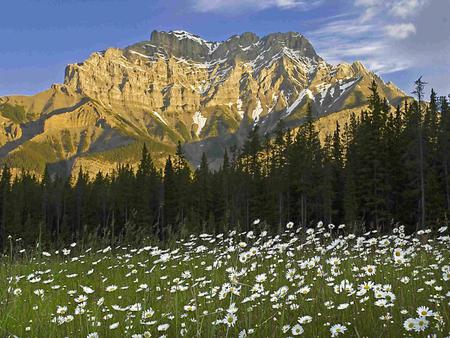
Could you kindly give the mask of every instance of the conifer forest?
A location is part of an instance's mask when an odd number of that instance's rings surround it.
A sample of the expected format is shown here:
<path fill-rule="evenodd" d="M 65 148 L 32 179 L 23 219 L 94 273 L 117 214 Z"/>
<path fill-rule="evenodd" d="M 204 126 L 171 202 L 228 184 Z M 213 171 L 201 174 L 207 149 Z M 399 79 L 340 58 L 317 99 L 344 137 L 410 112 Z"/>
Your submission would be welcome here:
<path fill-rule="evenodd" d="M 38 238 L 41 244 L 61 245 L 68 242 L 98 239 L 113 243 L 116 239 L 137 240 L 147 236 L 160 243 L 192 234 L 219 233 L 232 229 L 248 230 L 263 229 L 276 233 L 288 222 L 306 225 L 322 221 L 338 225 L 344 223 L 354 232 L 373 230 L 387 232 L 397 224 L 404 224 L 408 233 L 429 227 L 436 227 L 448 223 L 450 207 L 450 111 L 448 99 L 432 91 L 429 100 L 424 97 L 424 84 L 420 78 L 416 83 L 415 99 L 407 100 L 395 110 L 391 109 L 387 101 L 379 96 L 375 82 L 370 87 L 369 108 L 360 114 L 352 114 L 349 122 L 342 125 L 336 124 L 334 132 L 321 141 L 314 125 L 314 114 L 309 110 L 304 124 L 294 133 L 279 122 L 275 134 L 266 137 L 260 134 L 256 125 L 241 148 L 228 148 L 223 157 L 223 163 L 218 170 L 209 170 L 208 159 L 204 154 L 199 168 L 192 168 L 186 160 L 180 143 L 175 156 L 168 156 L 163 169 L 156 169 L 145 143 L 142 147 L 142 158 L 137 168 L 121 163 L 113 173 L 99 173 L 91 178 L 80 168 L 78 175 L 71 177 L 50 176 L 47 169 L 42 177 L 37 177 L 25 171 L 13 176 L 6 163 L 2 169 L 0 181 L 0 245 L 5 249 L 8 236 L 20 237 L 26 244 L 33 245 Z"/>

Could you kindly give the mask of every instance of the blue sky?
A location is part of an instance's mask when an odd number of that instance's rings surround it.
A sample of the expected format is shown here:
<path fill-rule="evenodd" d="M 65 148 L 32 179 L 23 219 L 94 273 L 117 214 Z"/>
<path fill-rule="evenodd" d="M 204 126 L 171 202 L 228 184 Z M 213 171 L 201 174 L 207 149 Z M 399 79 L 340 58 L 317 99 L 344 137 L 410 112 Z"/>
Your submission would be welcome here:
<path fill-rule="evenodd" d="M 309 38 L 320 55 L 331 63 L 360 60 L 387 80 L 393 81 L 407 93 L 411 92 L 412 82 L 420 75 L 441 94 L 450 94 L 450 0 L 234 0 L 4 0 L 1 5 L 0 34 L 2 41 L 0 49 L 0 96 L 14 94 L 32 94 L 46 89 L 53 83 L 62 83 L 66 64 L 84 61 L 92 52 L 110 47 L 124 47 L 136 42 L 148 39 L 152 30 L 186 30 L 199 35 L 206 39 L 221 41 L 234 34 L 250 31 L 262 36 L 272 32 L 297 31 Z"/>

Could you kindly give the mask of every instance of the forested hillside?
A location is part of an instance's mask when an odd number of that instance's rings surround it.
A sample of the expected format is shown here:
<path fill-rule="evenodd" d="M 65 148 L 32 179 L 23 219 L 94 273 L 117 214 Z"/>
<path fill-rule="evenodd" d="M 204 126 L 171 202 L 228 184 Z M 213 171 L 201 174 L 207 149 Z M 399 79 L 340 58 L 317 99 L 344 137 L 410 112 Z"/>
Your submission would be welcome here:
<path fill-rule="evenodd" d="M 21 237 L 26 244 L 41 243 L 64 243 L 99 238 L 108 241 L 123 239 L 135 240 L 147 236 L 163 241 L 193 233 L 218 233 L 228 229 L 251 230 L 255 228 L 276 231 L 290 221 L 306 225 L 320 220 L 338 225 L 344 223 L 355 232 L 371 229 L 385 231 L 397 222 L 405 225 L 409 233 L 425 227 L 436 227 L 446 223 L 450 207 L 449 171 L 450 141 L 450 111 L 447 97 L 439 97 L 433 90 L 428 102 L 423 99 L 424 83 L 420 79 L 416 83 L 416 100 L 398 107 L 394 113 L 387 101 L 379 96 L 376 82 L 371 85 L 368 110 L 351 116 L 350 121 L 344 125 L 336 124 L 335 132 L 320 143 L 310 108 L 306 121 L 298 130 L 292 131 L 284 127 L 283 121 L 279 122 L 275 134 L 264 138 L 255 125 L 241 149 L 231 148 L 226 151 L 220 170 L 210 171 L 207 157 L 203 155 L 200 166 L 193 171 L 186 160 L 180 143 L 176 155 L 167 157 L 164 171 L 156 169 L 147 146 L 143 143 L 142 158 L 137 168 L 127 164 L 121 165 L 111 174 L 99 173 L 90 178 L 85 167 L 74 177 L 51 177 L 47 170 L 42 179 L 25 172 L 14 177 L 7 165 L 3 168 L 0 181 L 0 229 L 2 249 L 7 244 L 8 236 Z"/>

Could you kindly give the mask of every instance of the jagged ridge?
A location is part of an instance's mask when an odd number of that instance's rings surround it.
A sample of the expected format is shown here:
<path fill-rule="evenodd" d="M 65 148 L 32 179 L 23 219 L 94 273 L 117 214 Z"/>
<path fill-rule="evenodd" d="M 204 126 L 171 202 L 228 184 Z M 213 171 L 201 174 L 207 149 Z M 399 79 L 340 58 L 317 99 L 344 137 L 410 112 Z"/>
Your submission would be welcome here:
<path fill-rule="evenodd" d="M 350 109 L 357 110 L 365 106 L 367 89 L 373 78 L 378 84 L 382 95 L 395 105 L 406 95 L 391 83 L 387 85 L 377 76 L 366 69 L 361 63 L 330 65 L 318 55 L 309 41 L 302 35 L 294 32 L 270 34 L 261 38 L 252 33 L 237 34 L 222 42 L 211 42 L 184 31 L 159 32 L 153 31 L 149 40 L 121 49 L 110 49 L 92 54 L 85 62 L 67 65 L 64 83 L 32 97 L 0 97 L 0 155 L 13 166 L 41 171 L 45 162 L 52 162 L 57 171 L 64 169 L 68 173 L 81 164 L 93 171 L 113 169 L 118 162 L 136 161 L 138 157 L 137 143 L 148 142 L 157 159 L 172 151 L 179 140 L 183 142 L 190 160 L 196 166 L 203 150 L 207 152 L 213 163 L 217 164 L 224 148 L 232 144 L 239 144 L 253 125 L 259 124 L 262 133 L 270 133 L 281 118 L 293 129 L 302 123 L 307 103 L 311 103 L 316 116 L 321 117 L 339 114 L 344 118 Z M 30 162 L 30 152 L 35 160 Z"/>

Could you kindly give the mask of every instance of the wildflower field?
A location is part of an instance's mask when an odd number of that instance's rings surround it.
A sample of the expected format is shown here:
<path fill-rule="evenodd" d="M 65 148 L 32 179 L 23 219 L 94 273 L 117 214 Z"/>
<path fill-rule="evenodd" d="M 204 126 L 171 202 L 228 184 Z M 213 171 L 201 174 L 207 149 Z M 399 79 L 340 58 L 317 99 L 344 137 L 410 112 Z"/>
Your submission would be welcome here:
<path fill-rule="evenodd" d="M 75 243 L 62 250 L 48 252 L 37 250 L 30 252 L 20 248 L 20 242 L 10 239 L 10 254 L 1 258 L 0 279 L 0 336 L 37 337 L 291 337 L 446 337 L 450 335 L 450 240 L 447 228 L 420 231 L 412 236 L 405 234 L 403 227 L 395 228 L 391 234 L 381 235 L 374 231 L 359 235 L 347 234 L 344 227 L 325 226 L 321 223 L 312 228 L 304 228 L 288 223 L 283 234 L 269 235 L 266 231 L 193 236 L 164 249 L 150 245 L 141 247 L 117 246 L 94 250 Z"/>

